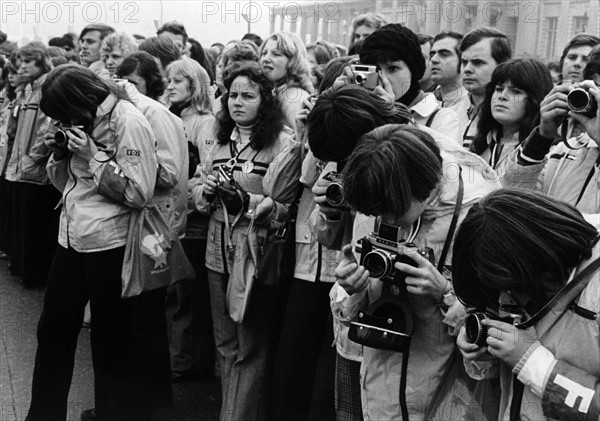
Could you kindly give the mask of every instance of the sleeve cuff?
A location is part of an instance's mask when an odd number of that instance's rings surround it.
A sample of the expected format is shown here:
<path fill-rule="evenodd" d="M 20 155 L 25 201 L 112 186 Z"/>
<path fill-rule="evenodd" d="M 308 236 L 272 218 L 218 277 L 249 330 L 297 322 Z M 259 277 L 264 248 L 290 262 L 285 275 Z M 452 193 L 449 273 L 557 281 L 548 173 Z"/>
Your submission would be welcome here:
<path fill-rule="evenodd" d="M 537 396 L 542 397 L 544 386 L 557 361 L 552 353 L 537 340 L 530 347 L 512 371 L 517 375 L 518 380 L 531 389 Z"/>
<path fill-rule="evenodd" d="M 549 139 L 542 136 L 539 132 L 539 127 L 536 127 L 522 145 L 521 154 L 521 158 L 525 161 L 541 162 L 549 151 L 552 145 L 553 139 Z"/>

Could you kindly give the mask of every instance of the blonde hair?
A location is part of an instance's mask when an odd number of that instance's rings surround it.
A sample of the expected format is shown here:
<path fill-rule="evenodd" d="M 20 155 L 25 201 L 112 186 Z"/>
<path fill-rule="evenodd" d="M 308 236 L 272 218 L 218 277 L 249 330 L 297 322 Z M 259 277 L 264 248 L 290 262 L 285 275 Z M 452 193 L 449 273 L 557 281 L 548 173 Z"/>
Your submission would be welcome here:
<path fill-rule="evenodd" d="M 287 32 L 275 32 L 262 42 L 259 52 L 259 61 L 263 54 L 266 43 L 271 40 L 275 41 L 279 51 L 289 59 L 287 66 L 286 84 L 290 86 L 294 85 L 302 88 L 310 92 L 313 88 L 310 79 L 311 70 L 307 55 L 306 47 L 299 37 L 295 34 Z"/>
<path fill-rule="evenodd" d="M 121 50 L 124 58 L 129 55 L 138 51 L 137 44 L 134 38 L 123 32 L 119 33 L 112 33 L 107 36 L 102 40 L 102 44 L 100 52 L 102 60 L 105 60 L 109 53 L 116 48 Z"/>
<path fill-rule="evenodd" d="M 168 77 L 175 74 L 178 74 L 187 79 L 190 85 L 191 97 L 191 105 L 198 113 L 203 114 L 212 113 L 212 108 L 208 90 L 210 83 L 210 79 L 205 69 L 196 61 L 187 57 L 183 57 L 182 59 L 174 61 L 167 66 L 165 73 Z"/>

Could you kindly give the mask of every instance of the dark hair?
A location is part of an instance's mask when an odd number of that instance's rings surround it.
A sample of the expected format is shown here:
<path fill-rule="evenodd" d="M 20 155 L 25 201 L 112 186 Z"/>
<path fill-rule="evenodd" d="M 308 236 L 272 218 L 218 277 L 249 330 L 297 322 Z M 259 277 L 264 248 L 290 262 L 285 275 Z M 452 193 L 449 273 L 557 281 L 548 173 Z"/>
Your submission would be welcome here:
<path fill-rule="evenodd" d="M 535 309 L 539 309 L 567 280 L 570 270 L 578 265 L 580 259 L 590 257 L 593 241 L 598 234 L 595 228 L 586 221 L 575 207 L 539 192 L 515 189 L 502 189 L 489 194 L 472 207 L 458 229 L 453 248 L 452 268 L 454 289 L 458 297 L 468 306 L 479 307 L 496 300 L 499 291 L 515 291 L 529 293 L 534 303 Z"/>
<path fill-rule="evenodd" d="M 254 43 L 258 49 L 262 44 L 264 40 L 258 35 L 254 33 L 247 33 L 242 37 L 242 41 L 246 40 Z"/>
<path fill-rule="evenodd" d="M 477 133 L 471 145 L 471 151 L 479 155 L 489 148 L 487 135 L 494 130 L 498 131 L 498 136 L 502 137 L 502 125 L 493 118 L 491 107 L 491 100 L 497 85 L 510 82 L 517 88 L 527 93 L 526 106 L 526 113 L 519 129 L 519 141 L 523 141 L 539 123 L 540 117 L 540 106 L 541 102 L 554 86 L 549 70 L 540 60 L 525 58 L 519 58 L 500 64 L 493 72 L 490 82 L 486 85 L 485 98 L 482 105 L 477 127 Z"/>
<path fill-rule="evenodd" d="M 349 157 L 356 146 L 358 139 L 366 133 L 380 126 L 391 123 L 400 124 L 406 123 L 412 120 L 410 112 L 402 106 L 390 104 L 374 93 L 358 85 L 346 84 L 323 91 L 307 119 L 308 137 L 311 150 L 316 157 L 325 161 L 343 162 Z"/>
<path fill-rule="evenodd" d="M 171 21 L 162 25 L 157 31 L 157 36 L 160 36 L 164 32 L 169 32 L 176 35 L 181 35 L 183 39 L 184 46 L 188 39 L 188 35 L 186 31 L 184 26 L 180 23 L 175 21 Z"/>
<path fill-rule="evenodd" d="M 457 41 L 456 48 L 455 47 L 456 54 L 460 56 L 460 51 L 458 47 L 460 46 L 460 42 L 462 41 L 463 37 L 464 36 L 460 33 L 452 31 L 442 31 L 434 37 L 433 36 L 433 41 L 432 45 L 441 40 L 445 38 L 453 38 Z"/>
<path fill-rule="evenodd" d="M 320 85 L 318 90 L 319 94 L 332 87 L 334 82 L 339 76 L 343 74 L 344 68 L 356 57 L 349 56 L 346 56 L 333 59 L 327 64 L 324 70 Z"/>
<path fill-rule="evenodd" d="M 66 56 L 66 52 L 63 48 L 55 46 L 48 46 L 47 49 L 48 54 L 51 59 L 57 57 L 64 57 Z"/>
<path fill-rule="evenodd" d="M 103 79 L 87 68 L 76 64 L 68 64 L 59 66 L 50 72 L 42 85 L 42 98 L 40 102 L 40 108 L 47 116 L 64 123 L 69 123 L 73 120 L 89 129 L 96 115 L 97 108 L 111 93 L 120 99 L 129 99 L 124 91 L 120 89 L 111 81 Z"/>
<path fill-rule="evenodd" d="M 588 62 L 583 72 L 583 79 L 592 79 L 595 75 L 600 74 L 600 45 L 598 45 L 592 49 L 588 57 Z"/>
<path fill-rule="evenodd" d="M 426 34 L 424 34 L 419 33 L 415 35 L 417 35 L 419 42 L 420 45 L 425 45 L 423 44 L 429 43 L 430 47 L 433 43 L 433 39 L 435 39 L 431 36 Z"/>
<path fill-rule="evenodd" d="M 364 42 L 364 38 L 353 43 L 350 47 L 348 51 L 348 55 L 352 56 L 353 55 L 359 55 L 361 51 Z"/>
<path fill-rule="evenodd" d="M 219 123 L 218 142 L 225 145 L 231 141 L 231 134 L 236 124 L 231 117 L 228 106 L 229 92 L 232 83 L 237 77 L 244 76 L 257 85 L 259 89 L 261 101 L 258 112 L 257 120 L 253 127 L 250 142 L 252 149 L 260 150 L 275 143 L 279 136 L 284 126 L 284 120 L 283 113 L 280 102 L 274 93 L 275 86 L 273 81 L 269 80 L 264 74 L 256 62 L 246 62 L 235 67 L 230 71 L 224 81 L 224 85 L 227 91 L 222 98 L 223 107 L 217 116 Z"/>
<path fill-rule="evenodd" d="M 211 63 L 205 52 L 205 51 L 200 42 L 192 38 L 189 38 L 188 41 L 190 44 L 190 58 L 194 60 L 202 66 L 208 74 L 211 84 L 215 83 L 214 82 L 214 67 Z"/>
<path fill-rule="evenodd" d="M 71 50 L 75 49 L 75 45 L 73 41 L 70 37 L 63 36 L 61 37 L 57 37 L 51 38 L 48 42 L 48 47 L 53 46 L 62 48 L 66 50 Z"/>
<path fill-rule="evenodd" d="M 161 37 L 157 36 L 148 38 L 141 43 L 138 47 L 138 51 L 146 51 L 151 55 L 159 59 L 164 70 L 171 62 L 181 59 L 181 51 L 172 39 L 167 37 Z"/>
<path fill-rule="evenodd" d="M 88 32 L 97 31 L 100 33 L 100 40 L 102 40 L 108 35 L 111 33 L 115 32 L 115 29 L 110 26 L 103 24 L 91 24 L 84 27 L 84 28 L 81 32 L 79 38 L 80 39 L 82 39 Z"/>
<path fill-rule="evenodd" d="M 126 57 L 118 67 L 116 73 L 119 78 L 125 77 L 135 72 L 141 77 L 143 78 L 146 84 L 147 96 L 156 100 L 163 94 L 165 88 L 163 76 L 158 65 L 152 56 L 147 51 L 138 51 Z"/>
<path fill-rule="evenodd" d="M 52 69 L 52 65 L 49 54 L 48 50 L 44 44 L 38 41 L 33 41 L 22 47 L 18 51 L 18 56 L 22 61 L 24 57 L 30 60 L 33 60 L 36 66 L 41 69 L 42 74 L 48 73 Z"/>
<path fill-rule="evenodd" d="M 414 127 L 404 125 L 390 124 L 375 129 L 360 138 L 343 171 L 344 196 L 354 209 L 366 215 L 375 216 L 386 214 L 402 216 L 408 211 L 413 199 L 422 202 L 426 200 L 441 180 L 442 172 L 442 160 L 438 146 L 430 135 Z"/>
<path fill-rule="evenodd" d="M 504 33 L 494 28 L 482 27 L 473 30 L 464 35 L 459 47 L 459 51 L 462 53 L 474 45 L 485 39 L 491 39 L 491 55 L 498 65 L 511 59 L 512 53 L 511 45 L 510 41 Z"/>
<path fill-rule="evenodd" d="M 593 35 L 587 34 L 577 34 L 569 41 L 563 50 L 562 54 L 560 58 L 560 71 L 562 75 L 562 70 L 565 59 L 570 49 L 586 46 L 594 47 L 600 43 L 600 38 Z"/>
<path fill-rule="evenodd" d="M 14 74 L 18 76 L 18 70 L 9 60 L 4 67 L 3 74 L 3 78 L 5 78 L 6 98 L 11 101 L 16 99 L 17 93 L 17 87 L 12 87 L 8 81 L 8 76 L 10 73 Z"/>

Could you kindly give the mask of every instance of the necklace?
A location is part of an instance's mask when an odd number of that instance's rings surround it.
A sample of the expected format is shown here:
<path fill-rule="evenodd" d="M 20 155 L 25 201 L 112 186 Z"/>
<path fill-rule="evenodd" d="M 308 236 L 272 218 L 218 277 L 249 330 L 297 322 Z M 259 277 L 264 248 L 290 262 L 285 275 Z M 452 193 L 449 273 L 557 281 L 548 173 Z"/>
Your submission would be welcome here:
<path fill-rule="evenodd" d="M 225 165 L 227 166 L 230 171 L 233 171 L 240 161 L 242 161 L 241 169 L 243 173 L 248 174 L 252 172 L 255 169 L 254 160 L 260 151 L 260 150 L 255 153 L 253 157 L 249 160 L 242 160 L 238 157 L 251 145 L 248 142 L 241 150 L 237 151 L 237 146 L 235 142 L 230 142 L 230 151 L 232 158 L 229 159 Z"/>

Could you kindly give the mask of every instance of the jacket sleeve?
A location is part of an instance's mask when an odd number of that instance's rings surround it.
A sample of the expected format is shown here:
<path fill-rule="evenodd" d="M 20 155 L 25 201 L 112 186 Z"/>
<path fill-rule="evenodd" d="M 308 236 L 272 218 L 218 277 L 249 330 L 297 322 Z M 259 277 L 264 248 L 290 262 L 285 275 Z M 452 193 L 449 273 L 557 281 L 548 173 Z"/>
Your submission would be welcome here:
<path fill-rule="evenodd" d="M 600 379 L 587 372 L 558 359 L 538 341 L 533 344 L 521 359 L 513 371 L 517 374 L 520 381 L 531 389 L 533 393 L 542 398 L 542 405 L 544 413 L 547 417 L 555 419 L 590 421 L 600 419 Z"/>
<path fill-rule="evenodd" d="M 268 168 L 262 183 L 265 195 L 270 197 L 276 202 L 288 204 L 292 202 L 296 194 L 299 183 L 301 166 L 300 153 L 300 142 L 297 142 L 293 137 L 286 135 L 284 139 L 280 140 L 284 144 L 280 151 L 270 164 Z"/>
<path fill-rule="evenodd" d="M 187 160 L 187 151 L 185 138 L 185 134 L 181 120 L 177 117 L 156 112 L 148 120 L 151 125 L 154 134 L 156 138 L 157 146 L 156 150 L 158 165 L 157 187 L 166 188 L 177 186 L 180 177 L 183 173 L 181 169 Z M 166 108 L 163 113 L 170 113 Z"/>
<path fill-rule="evenodd" d="M 89 166 L 99 193 L 117 202 L 136 208 L 142 208 L 153 195 L 157 174 L 156 139 L 147 120 L 140 114 L 124 113 L 116 119 L 116 151 L 113 153 L 109 151 L 98 151 L 90 161 Z"/>
<path fill-rule="evenodd" d="M 45 140 L 48 134 L 51 122 L 51 118 L 46 116 L 41 110 L 38 113 L 35 129 L 36 132 L 28 154 L 30 159 L 37 163 L 46 162 L 51 154 L 51 150 L 45 145 Z"/>
<path fill-rule="evenodd" d="M 341 250 L 345 244 L 345 240 L 351 237 L 353 218 L 350 211 L 346 211 L 342 212 L 340 219 L 331 219 L 321 212 L 317 206 L 310 215 L 308 223 L 309 228 L 319 243 L 328 248 L 334 250 Z"/>

